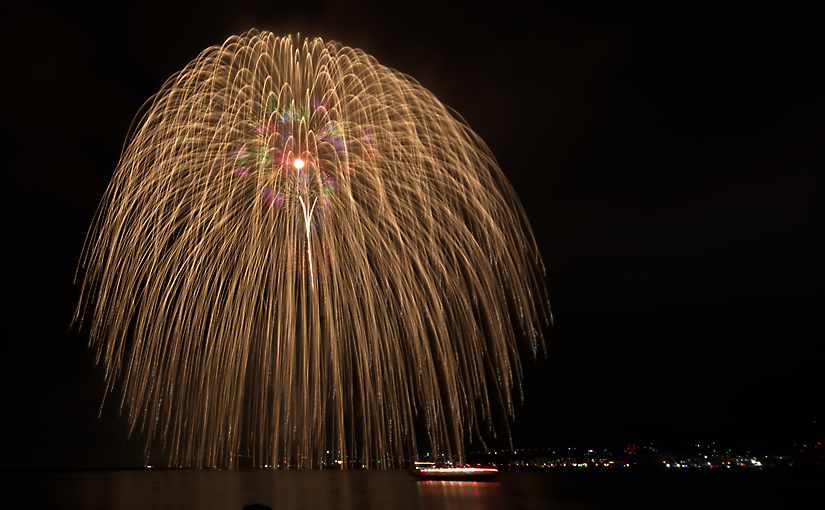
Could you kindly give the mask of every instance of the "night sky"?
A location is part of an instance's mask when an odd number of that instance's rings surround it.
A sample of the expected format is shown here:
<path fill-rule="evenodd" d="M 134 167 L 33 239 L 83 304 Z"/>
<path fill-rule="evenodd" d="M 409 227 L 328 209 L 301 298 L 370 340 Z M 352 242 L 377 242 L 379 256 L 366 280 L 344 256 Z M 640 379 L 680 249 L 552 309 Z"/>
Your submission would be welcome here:
<path fill-rule="evenodd" d="M 317 35 L 366 50 L 382 63 L 409 74 L 458 111 L 488 143 L 524 203 L 549 269 L 549 284 L 556 327 L 548 331 L 549 357 L 525 361 L 525 401 L 513 428 L 516 446 L 640 439 L 739 438 L 782 440 L 822 432 L 825 348 L 822 321 L 821 225 L 814 221 L 817 182 L 825 157 L 825 86 L 821 30 L 813 13 L 762 10 L 552 11 L 511 2 L 453 8 L 409 2 L 390 7 L 349 6 L 339 2 L 273 2 L 232 2 L 221 5 L 140 2 L 134 9 L 119 6 L 3 7 L 3 142 L 4 300 L 0 357 L 3 451 L 0 467 L 95 467 L 141 465 L 141 437 L 127 438 L 127 425 L 113 397 L 98 420 L 103 380 L 83 337 L 69 328 L 77 291 L 71 281 L 87 228 L 117 162 L 130 122 L 142 103 L 172 74 L 205 48 L 249 28 Z"/>

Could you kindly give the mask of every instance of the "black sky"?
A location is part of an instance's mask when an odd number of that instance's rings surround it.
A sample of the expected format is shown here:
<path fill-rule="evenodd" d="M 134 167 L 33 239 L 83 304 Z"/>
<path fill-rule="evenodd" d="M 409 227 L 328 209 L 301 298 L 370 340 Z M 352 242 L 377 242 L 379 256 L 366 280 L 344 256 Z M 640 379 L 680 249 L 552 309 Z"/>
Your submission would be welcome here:
<path fill-rule="evenodd" d="M 127 440 L 126 424 L 112 400 L 97 419 L 103 379 L 81 337 L 68 329 L 77 292 L 71 281 L 86 229 L 115 166 L 130 122 L 138 108 L 167 78 L 205 48 L 247 28 L 318 35 L 364 49 L 386 64 L 413 76 L 464 117 L 489 144 L 519 194 L 533 224 L 550 272 L 549 282 L 557 327 L 549 333 L 550 357 L 526 362 L 525 401 L 514 428 L 516 445 L 649 437 L 794 437 L 822 430 L 825 348 L 821 317 L 822 279 L 819 223 L 814 221 L 816 186 L 823 163 L 825 104 L 821 35 L 814 12 L 703 9 L 587 12 L 549 9 L 511 2 L 450 7 L 407 3 L 381 7 L 330 2 L 240 2 L 178 6 L 171 2 L 89 6 L 4 7 L 3 106 L 5 299 L 0 374 L 4 417 L 0 429 L 8 450 L 0 466 L 104 466 L 141 464 L 140 440 Z"/>

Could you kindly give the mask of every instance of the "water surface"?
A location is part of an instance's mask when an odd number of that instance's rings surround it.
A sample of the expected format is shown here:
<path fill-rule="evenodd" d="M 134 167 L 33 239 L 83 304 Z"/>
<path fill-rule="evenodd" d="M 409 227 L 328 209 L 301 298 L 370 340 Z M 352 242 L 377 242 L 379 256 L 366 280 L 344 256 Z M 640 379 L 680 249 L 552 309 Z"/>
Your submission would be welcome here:
<path fill-rule="evenodd" d="M 258 471 L 101 471 L 97 472 L 2 473 L 10 487 L 5 497 L 17 496 L 19 507 L 114 509 L 241 509 L 245 504 L 262 503 L 277 509 L 447 509 L 552 508 L 563 510 L 601 508 L 810 508 L 811 501 L 825 503 L 825 481 L 817 475 L 802 475 L 790 472 L 724 473 L 674 473 L 670 472 L 632 473 L 503 473 L 497 482 L 416 481 L 407 472 L 372 472 L 304 471 L 282 472 Z"/>

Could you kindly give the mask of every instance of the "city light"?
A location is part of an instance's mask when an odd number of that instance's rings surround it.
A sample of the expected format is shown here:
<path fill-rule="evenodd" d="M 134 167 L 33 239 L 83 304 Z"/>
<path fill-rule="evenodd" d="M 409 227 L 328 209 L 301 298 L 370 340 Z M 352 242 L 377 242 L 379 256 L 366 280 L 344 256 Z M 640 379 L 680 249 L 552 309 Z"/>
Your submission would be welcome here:
<path fill-rule="evenodd" d="M 641 442 L 620 446 L 596 448 L 592 447 L 528 448 L 509 450 L 496 450 L 494 456 L 491 452 L 477 452 L 470 456 L 471 462 L 507 470 L 566 470 L 611 471 L 629 469 L 694 470 L 727 470 L 758 471 L 782 469 L 793 469 L 803 466 L 825 466 L 825 455 L 821 444 L 797 443 L 767 448 L 724 445 L 714 441 L 665 446 L 654 442 Z"/>

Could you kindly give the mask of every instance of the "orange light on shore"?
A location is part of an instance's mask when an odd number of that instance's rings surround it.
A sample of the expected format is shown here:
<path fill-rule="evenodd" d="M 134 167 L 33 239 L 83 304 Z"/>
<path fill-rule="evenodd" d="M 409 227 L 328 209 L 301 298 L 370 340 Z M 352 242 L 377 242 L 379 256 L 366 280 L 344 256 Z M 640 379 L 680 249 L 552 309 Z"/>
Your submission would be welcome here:
<path fill-rule="evenodd" d="M 476 474 L 484 474 L 497 473 L 499 469 L 493 468 L 428 468 L 426 469 L 419 469 L 418 472 L 422 474 L 465 474 L 469 475 Z"/>

